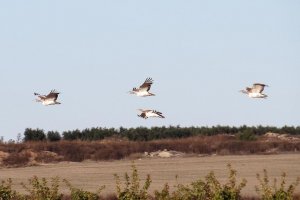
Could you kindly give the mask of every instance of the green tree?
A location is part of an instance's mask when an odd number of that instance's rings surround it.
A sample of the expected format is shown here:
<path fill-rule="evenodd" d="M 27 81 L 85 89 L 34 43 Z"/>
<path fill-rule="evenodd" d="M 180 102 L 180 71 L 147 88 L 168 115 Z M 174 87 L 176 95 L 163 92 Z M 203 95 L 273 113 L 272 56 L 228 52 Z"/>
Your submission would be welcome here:
<path fill-rule="evenodd" d="M 60 136 L 59 132 L 55 131 L 49 131 L 47 134 L 47 139 L 50 141 L 57 141 L 61 140 L 61 134 Z"/>
<path fill-rule="evenodd" d="M 46 139 L 46 134 L 45 136 L 44 130 L 40 129 L 33 129 L 27 128 L 24 133 L 24 139 L 25 143 L 27 141 L 42 141 Z"/>

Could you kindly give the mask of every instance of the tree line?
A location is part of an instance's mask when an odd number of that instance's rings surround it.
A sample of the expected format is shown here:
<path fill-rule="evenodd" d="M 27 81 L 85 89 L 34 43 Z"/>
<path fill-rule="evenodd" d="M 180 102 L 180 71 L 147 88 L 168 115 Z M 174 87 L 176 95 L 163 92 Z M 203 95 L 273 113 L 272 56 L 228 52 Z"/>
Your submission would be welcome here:
<path fill-rule="evenodd" d="M 149 128 L 145 127 L 129 128 L 119 127 L 121 128 L 108 128 L 98 127 L 90 128 L 82 130 L 71 130 L 60 133 L 56 131 L 49 131 L 47 132 L 42 129 L 35 129 L 29 128 L 25 129 L 23 141 L 52 141 L 69 140 L 67 141 L 76 140 L 89 141 L 102 140 L 106 138 L 115 137 L 120 138 L 127 139 L 131 141 L 148 141 L 160 139 L 173 138 L 181 138 L 199 135 L 210 136 L 220 134 L 233 134 L 231 135 L 244 134 L 253 135 L 257 136 L 262 135 L 268 132 L 272 132 L 282 134 L 300 135 L 300 126 L 285 126 L 281 127 L 265 126 L 248 126 L 244 125 L 239 127 L 223 126 L 215 126 L 209 127 L 205 126 L 199 127 L 186 127 L 174 126 L 164 127 L 166 126 L 158 127 L 153 127 Z"/>

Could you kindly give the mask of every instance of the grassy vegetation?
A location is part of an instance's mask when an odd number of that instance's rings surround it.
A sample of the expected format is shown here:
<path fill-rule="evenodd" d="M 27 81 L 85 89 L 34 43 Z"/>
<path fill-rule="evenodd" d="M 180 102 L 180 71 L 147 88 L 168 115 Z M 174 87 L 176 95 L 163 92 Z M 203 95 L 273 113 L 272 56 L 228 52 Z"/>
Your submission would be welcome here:
<path fill-rule="evenodd" d="M 20 194 L 12 188 L 13 183 L 11 179 L 2 181 L 0 187 L 0 200 L 244 200 L 255 200 L 259 199 L 264 200 L 285 200 L 300 199 L 300 195 L 295 195 L 295 189 L 299 184 L 300 180 L 299 176 L 295 182 L 289 185 L 285 183 L 286 174 L 283 172 L 281 179 L 280 185 L 278 188 L 276 178 L 271 186 L 269 183 L 269 178 L 265 169 L 263 177 L 257 174 L 258 186 L 255 186 L 259 196 L 247 197 L 242 197 L 241 192 L 248 182 L 243 178 L 239 183 L 237 177 L 237 171 L 233 169 L 229 163 L 228 166 L 228 176 L 227 181 L 223 184 L 218 180 L 213 171 L 206 175 L 204 179 L 198 179 L 187 185 L 177 184 L 171 189 L 167 182 L 161 190 L 156 190 L 154 194 L 150 194 L 149 191 L 152 181 L 150 175 L 147 175 L 145 182 L 143 184 L 139 177 L 138 171 L 133 163 L 131 174 L 125 173 L 123 181 L 119 175 L 115 174 L 116 186 L 116 192 L 117 193 L 105 196 L 101 195 L 101 192 L 106 188 L 102 186 L 95 192 L 90 192 L 74 187 L 69 181 L 65 180 L 61 181 L 59 177 L 54 177 L 49 179 L 34 177 L 28 180 L 28 183 L 22 183 L 28 194 Z M 62 183 L 66 184 L 70 190 L 70 194 L 64 194 L 59 191 Z"/>
<path fill-rule="evenodd" d="M 65 141 L 65 140 L 53 142 L 41 141 L 17 143 L 0 143 L 0 158 L 2 158 L 2 162 L 0 162 L 0 166 L 14 167 L 30 165 L 40 163 L 46 163 L 64 161 L 80 162 L 87 159 L 96 161 L 105 160 L 114 160 L 128 158 L 134 155 L 142 155 L 146 152 L 152 152 L 165 149 L 177 151 L 189 154 L 212 154 L 227 155 L 262 154 L 300 151 L 300 140 L 292 141 L 265 138 L 264 136 L 256 137 L 253 139 L 251 134 L 246 133 L 238 136 L 225 135 L 205 136 L 195 136 L 187 138 L 175 139 L 168 139 L 149 141 L 136 141 L 122 140 L 118 138 L 111 138 L 99 141 Z"/>
<path fill-rule="evenodd" d="M 238 155 L 245 154 L 263 154 L 300 151 L 300 141 L 263 137 L 264 131 L 268 130 L 272 131 L 272 127 L 257 127 L 251 128 L 243 126 L 238 128 L 231 127 L 197 128 L 164 127 L 147 129 L 147 128 L 126 129 L 122 128 L 118 130 L 97 128 L 63 133 L 63 139 L 58 132 L 49 132 L 44 138 L 42 129 L 32 130 L 28 129 L 26 133 L 27 142 L 15 143 L 16 142 L 0 143 L 0 165 L 6 167 L 20 167 L 42 163 L 66 161 L 80 162 L 87 159 L 96 161 L 105 160 L 113 160 L 140 156 L 147 152 L 153 152 L 165 149 L 177 151 L 188 154 L 234 154 Z M 258 185 L 256 187 L 257 195 L 253 197 L 242 197 L 241 192 L 247 182 L 243 178 L 241 182 L 237 182 L 237 172 L 228 164 L 228 181 L 223 185 L 211 171 L 204 179 L 199 179 L 186 185 L 178 184 L 170 187 L 167 182 L 164 187 L 152 194 L 148 193 L 152 182 L 150 175 L 146 176 L 146 181 L 142 184 L 136 168 L 133 164 L 131 174 L 125 173 L 124 178 L 115 173 L 116 193 L 104 197 L 101 193 L 105 188 L 101 186 L 95 193 L 74 187 L 68 180 L 60 180 L 59 176 L 48 180 L 44 178 L 33 177 L 26 183 L 22 183 L 23 188 L 27 191 L 26 195 L 20 194 L 12 188 L 13 184 L 12 179 L 2 180 L 0 187 L 0 200 L 70 200 L 113 200 L 117 199 L 126 200 L 191 200 L 195 199 L 211 200 L 239 199 L 254 200 L 258 199 L 267 200 L 281 200 L 300 199 L 300 196 L 295 195 L 295 188 L 299 185 L 300 179 L 289 185 L 285 183 L 286 174 L 283 173 L 278 186 L 276 178 L 271 185 L 266 169 L 263 171 L 263 175 L 257 174 Z M 300 128 L 283 127 L 280 133 L 298 134 Z M 69 194 L 60 193 L 61 183 L 68 186 Z M 74 139 L 65 139 L 67 135 Z"/>

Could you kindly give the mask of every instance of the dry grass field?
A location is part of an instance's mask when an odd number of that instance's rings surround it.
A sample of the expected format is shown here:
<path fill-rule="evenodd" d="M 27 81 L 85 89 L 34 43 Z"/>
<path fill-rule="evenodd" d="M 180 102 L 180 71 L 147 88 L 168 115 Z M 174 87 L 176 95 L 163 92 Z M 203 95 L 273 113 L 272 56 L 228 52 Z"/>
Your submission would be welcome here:
<path fill-rule="evenodd" d="M 238 178 L 243 178 L 247 179 L 247 186 L 242 190 L 242 194 L 248 196 L 256 195 L 254 188 L 258 183 L 256 176 L 257 173 L 262 174 L 263 169 L 267 169 L 269 176 L 272 181 L 275 177 L 279 178 L 283 171 L 287 173 L 287 183 L 295 181 L 296 177 L 300 175 L 300 154 L 291 154 L 267 155 L 241 155 L 219 156 L 195 157 L 161 158 L 147 158 L 136 160 L 134 162 L 138 170 L 141 179 L 144 180 L 147 174 L 151 174 L 152 183 L 150 189 L 152 191 L 162 189 L 164 184 L 167 183 L 171 186 L 176 183 L 175 175 L 179 175 L 177 181 L 180 183 L 187 184 L 199 178 L 204 178 L 212 169 L 219 181 L 225 181 L 227 176 L 228 171 L 226 167 L 227 163 L 231 163 L 233 168 L 238 171 Z M 116 161 L 104 161 L 98 162 L 92 161 L 76 162 L 64 162 L 53 164 L 45 164 L 40 166 L 36 166 L 20 168 L 1 168 L 0 173 L 1 179 L 13 178 L 14 188 L 21 193 L 25 192 L 19 183 L 23 182 L 27 183 L 29 178 L 34 176 L 50 178 L 56 176 L 69 180 L 73 185 L 90 191 L 94 191 L 102 185 L 107 185 L 103 193 L 111 193 L 115 192 L 115 182 L 113 174 L 117 173 L 122 177 L 125 172 L 131 172 L 132 160 L 118 160 Z M 298 187 L 295 193 L 300 193 L 300 188 Z"/>

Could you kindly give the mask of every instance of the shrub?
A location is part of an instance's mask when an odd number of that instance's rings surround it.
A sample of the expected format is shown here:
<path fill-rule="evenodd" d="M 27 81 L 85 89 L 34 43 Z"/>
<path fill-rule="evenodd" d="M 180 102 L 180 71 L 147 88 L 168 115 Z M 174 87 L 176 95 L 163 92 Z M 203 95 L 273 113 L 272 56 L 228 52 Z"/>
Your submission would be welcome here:
<path fill-rule="evenodd" d="M 51 180 L 51 184 L 52 185 L 48 186 L 48 182 L 46 178 L 39 179 L 37 176 L 32 177 L 34 178 L 29 179 L 29 186 L 28 186 L 23 183 L 21 183 L 22 187 L 30 194 L 28 195 L 27 195 L 25 199 L 30 200 L 61 200 L 63 195 L 61 194 L 59 194 L 59 187 L 60 179 L 57 177 L 52 178 Z"/>
<path fill-rule="evenodd" d="M 96 200 L 100 199 L 100 197 L 99 195 L 101 192 L 105 187 L 106 186 L 101 186 L 96 193 L 88 192 L 90 191 L 85 191 L 81 189 L 76 188 L 73 186 L 72 186 L 70 182 L 65 179 L 63 180 L 67 186 L 71 191 L 71 199 L 74 200 Z"/>
<path fill-rule="evenodd" d="M 216 178 L 213 172 L 209 173 L 209 174 L 206 178 L 207 184 L 209 185 L 212 199 L 225 200 L 237 200 L 241 199 L 241 189 L 245 187 L 247 182 L 244 178 L 241 183 L 237 184 L 236 175 L 237 177 L 237 171 L 233 169 L 231 165 L 229 164 L 227 165 L 229 172 L 229 174 L 227 182 L 223 185 L 221 185 L 219 181 Z"/>
<path fill-rule="evenodd" d="M 237 184 L 236 175 L 236 170 L 232 169 L 231 165 L 228 163 L 229 174 L 228 181 L 223 185 L 218 181 L 213 172 L 211 172 L 205 177 L 205 181 L 200 179 L 195 181 L 188 185 L 177 184 L 175 187 L 175 191 L 171 194 L 170 193 L 168 184 L 167 183 L 161 192 L 155 191 L 155 198 L 159 200 L 212 200 L 210 199 L 217 200 L 237 200 L 241 199 L 241 191 L 246 185 L 246 181 L 244 178 L 240 184 Z"/>
<path fill-rule="evenodd" d="M 299 184 L 300 182 L 300 177 L 297 177 L 295 182 L 291 183 L 286 189 L 286 180 L 285 182 L 286 177 L 286 173 L 282 173 L 281 178 L 281 180 L 279 188 L 278 188 L 277 184 L 277 180 L 278 179 L 274 178 L 273 185 L 268 184 L 270 183 L 266 168 L 263 171 L 263 177 L 260 176 L 260 174 L 257 174 L 257 178 L 259 182 L 259 186 L 255 186 L 256 191 L 260 196 L 262 200 L 292 200 L 294 195 L 295 189 Z"/>
<path fill-rule="evenodd" d="M 7 179 L 5 182 L 4 179 L 1 183 L 0 188 L 0 200 L 11 200 L 16 198 L 17 196 L 17 195 L 16 191 L 12 190 L 12 181 L 11 179 Z"/>
<path fill-rule="evenodd" d="M 252 141 L 257 140 L 257 138 L 255 134 L 254 135 L 253 131 L 246 129 L 248 130 L 243 131 L 245 132 L 238 133 L 238 136 L 239 140 L 246 141 Z"/>
<path fill-rule="evenodd" d="M 128 157 L 132 154 L 135 154 L 147 152 L 153 152 L 164 149 L 179 151 L 188 154 L 211 154 L 215 153 L 224 155 L 225 154 L 229 154 L 233 155 L 240 154 L 258 154 L 270 152 L 276 148 L 276 152 L 291 152 L 300 151 L 300 142 L 296 140 L 294 141 L 266 140 L 262 138 L 257 141 L 240 141 L 233 136 L 225 135 L 218 135 L 214 136 L 195 136 L 187 138 L 175 139 L 167 139 L 144 142 L 123 140 L 112 138 L 101 141 L 69 141 L 63 140 L 56 142 L 46 142 L 40 141 L 36 142 L 26 142 L 18 144 L 9 143 L 1 144 L 0 142 L 0 151 L 4 151 L 4 163 L 1 163 L 0 166 L 20 166 L 28 164 L 31 158 L 38 162 L 50 162 L 65 161 L 80 162 L 87 159 L 94 160 L 103 160 L 122 159 Z"/>
<path fill-rule="evenodd" d="M 4 158 L 2 163 L 6 166 L 11 166 L 18 167 L 27 165 L 29 163 L 31 155 L 30 153 L 25 151 L 26 152 L 15 153 L 11 153 L 7 156 L 9 157 Z"/>
<path fill-rule="evenodd" d="M 157 191 L 155 191 L 154 196 L 155 194 L 155 199 L 158 200 L 171 200 L 172 198 L 170 191 L 170 188 L 167 182 L 164 186 L 164 187 L 161 192 Z"/>
<path fill-rule="evenodd" d="M 199 180 L 193 182 L 189 185 L 184 186 L 186 185 L 178 184 L 179 185 L 175 186 L 176 190 L 173 193 L 171 198 L 170 198 L 166 196 L 167 198 L 164 197 L 162 200 L 168 199 L 172 199 L 177 200 L 177 199 L 188 200 L 208 199 L 211 195 L 211 192 L 209 187 L 206 182 L 203 181 L 199 179 Z M 169 194 L 166 191 L 167 188 L 164 188 L 164 190 L 162 194 Z"/>
<path fill-rule="evenodd" d="M 86 146 L 85 143 L 80 144 L 82 143 L 72 142 L 74 143 L 65 143 L 62 148 L 58 149 L 62 151 L 65 160 L 66 160 L 74 162 L 80 162 L 84 160 L 85 159 L 85 155 L 87 155 L 87 151 L 86 153 L 84 146 Z"/>
<path fill-rule="evenodd" d="M 131 178 L 126 172 L 124 178 L 125 179 L 124 188 L 122 188 L 122 184 L 120 178 L 117 174 L 113 175 L 115 176 L 117 195 L 118 199 L 123 200 L 144 200 L 148 199 L 148 190 L 150 186 L 151 182 L 150 174 L 149 176 L 148 174 L 145 182 L 142 188 L 140 188 L 140 184 L 141 180 L 140 181 L 137 169 L 133 163 L 132 166 L 132 173 Z"/>
<path fill-rule="evenodd" d="M 39 152 L 35 158 L 35 159 L 37 162 L 50 163 L 58 162 L 63 160 L 63 157 L 62 156 L 58 156 L 56 153 L 48 151 L 42 151 L 40 152 Z"/>

